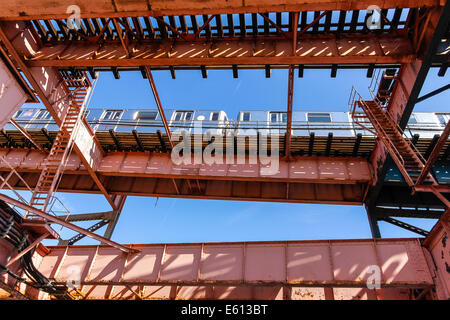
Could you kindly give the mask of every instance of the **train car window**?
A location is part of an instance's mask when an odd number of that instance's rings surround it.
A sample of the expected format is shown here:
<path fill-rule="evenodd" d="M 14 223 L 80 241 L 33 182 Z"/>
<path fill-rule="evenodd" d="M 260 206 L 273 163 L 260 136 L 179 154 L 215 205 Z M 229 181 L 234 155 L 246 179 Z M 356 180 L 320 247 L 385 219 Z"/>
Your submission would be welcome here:
<path fill-rule="evenodd" d="M 13 117 L 13 118 L 17 118 L 21 117 L 21 116 L 24 112 L 24 110 L 18 110 Z"/>
<path fill-rule="evenodd" d="M 273 122 L 277 122 L 277 117 L 278 119 L 277 114 L 278 113 L 271 113 L 270 118 L 272 123 Z"/>
<path fill-rule="evenodd" d="M 328 113 L 308 113 L 307 116 L 308 122 L 331 122 L 331 115 Z"/>
<path fill-rule="evenodd" d="M 182 112 L 176 112 L 174 119 L 174 121 L 180 121 L 182 116 Z"/>
<path fill-rule="evenodd" d="M 50 114 L 47 110 L 43 109 L 41 111 L 40 109 L 36 116 L 36 119 L 51 119 L 51 115 Z"/>
<path fill-rule="evenodd" d="M 273 122 L 286 122 L 287 118 L 287 117 L 286 113 L 282 112 L 271 112 L 270 115 L 270 121 Z"/>
<path fill-rule="evenodd" d="M 242 121 L 250 121 L 250 112 L 244 112 L 242 115 Z"/>
<path fill-rule="evenodd" d="M 415 116 L 416 115 L 411 114 L 411 115 L 408 121 L 408 124 L 417 124 L 417 120 Z"/>
<path fill-rule="evenodd" d="M 156 120 L 157 116 L 158 113 L 155 111 L 138 111 L 135 116 L 135 121 L 136 119 L 143 120 Z"/>
<path fill-rule="evenodd" d="M 191 120 L 193 116 L 193 112 L 189 111 L 177 111 L 176 113 L 175 111 L 175 116 L 173 120 L 176 121 L 189 121 Z"/>
<path fill-rule="evenodd" d="M 436 116 L 437 116 L 440 123 L 440 124 L 445 125 L 447 124 L 446 114 L 436 114 Z"/>
<path fill-rule="evenodd" d="M 286 122 L 287 120 L 287 114 L 284 112 L 270 112 L 270 121 L 273 122 Z"/>
<path fill-rule="evenodd" d="M 211 121 L 217 121 L 219 118 L 219 112 L 215 112 L 211 113 Z"/>
<path fill-rule="evenodd" d="M 102 119 L 109 120 L 119 120 L 123 112 L 122 110 L 107 110 L 104 114 L 102 118 Z"/>

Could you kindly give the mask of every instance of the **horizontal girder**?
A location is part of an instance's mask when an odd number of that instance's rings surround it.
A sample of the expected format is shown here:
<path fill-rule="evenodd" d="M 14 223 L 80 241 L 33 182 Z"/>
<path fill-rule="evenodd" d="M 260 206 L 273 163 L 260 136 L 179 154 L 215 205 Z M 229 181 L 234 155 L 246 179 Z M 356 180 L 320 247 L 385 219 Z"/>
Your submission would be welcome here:
<path fill-rule="evenodd" d="M 329 0 L 324 1 L 312 0 L 305 0 L 300 2 L 293 0 L 278 0 L 262 1 L 254 0 L 248 1 L 206 0 L 202 1 L 190 0 L 180 0 L 170 1 L 158 0 L 154 1 L 142 0 L 129 1 L 123 0 L 106 1 L 72 0 L 62 0 L 57 2 L 50 0 L 35 1 L 31 0 L 23 0 L 19 1 L 2 1 L 0 5 L 0 19 L 9 20 L 50 19 L 54 18 L 65 19 L 69 16 L 67 12 L 68 7 L 75 4 L 79 6 L 83 18 L 100 17 L 140 16 L 153 15 L 157 16 L 170 15 L 228 14 L 241 13 L 271 12 L 333 10 L 364 10 L 373 5 L 382 9 L 398 7 L 403 8 L 418 8 L 424 6 L 435 6 L 441 3 L 436 0 L 404 0 L 400 1 L 368 0 L 359 1 Z"/>
<path fill-rule="evenodd" d="M 125 54 L 120 42 L 114 41 L 105 42 L 102 46 L 81 42 L 74 42 L 70 45 L 64 44 L 57 44 L 43 47 L 32 57 L 25 62 L 30 67 L 50 66 L 61 67 L 135 67 L 144 65 L 153 66 L 180 66 L 189 65 L 193 66 L 206 65 L 210 66 L 229 65 L 254 65 L 275 64 L 279 65 L 298 64 L 347 64 L 376 63 L 380 64 L 413 62 L 415 56 L 409 40 L 404 37 L 392 35 L 368 36 L 355 36 L 350 35 L 339 37 L 309 38 L 298 42 L 295 53 L 293 49 L 292 40 L 278 39 L 259 40 L 252 38 L 245 40 L 238 39 L 219 41 L 185 42 L 160 41 L 146 43 L 130 42 L 130 58 Z"/>
<path fill-rule="evenodd" d="M 231 164 L 206 164 L 176 165 L 172 163 L 170 154 L 141 152 L 110 152 L 102 159 L 96 172 L 109 194 L 212 199 L 322 203 L 345 204 L 361 204 L 371 179 L 371 173 L 367 160 L 360 158 L 317 157 L 295 157 L 290 162 L 280 159 L 277 172 L 272 175 L 263 172 L 268 166 L 257 163 L 249 164 L 248 157 L 244 164 L 237 164 L 237 160 Z M 6 161 L 20 173 L 31 188 L 36 184 L 45 155 L 33 150 L 4 150 Z M 99 193 L 99 189 L 88 174 L 77 155 L 72 154 L 58 188 L 62 192 Z M 24 183 L 14 177 L 8 182 L 16 188 L 25 188 Z M 4 176 L 8 174 L 9 168 L 3 164 Z"/>
<path fill-rule="evenodd" d="M 336 240 L 314 241 L 256 242 L 132 245 L 132 248 L 140 250 L 137 254 L 123 255 L 118 249 L 101 246 L 86 246 L 52 247 L 50 253 L 44 256 L 38 270 L 50 278 L 54 278 L 56 283 L 64 283 L 70 275 L 69 267 L 77 266 L 82 273 L 80 292 L 88 298 L 123 298 L 134 295 L 125 286 L 131 286 L 137 293 L 140 288 L 145 298 L 170 298 L 166 290 L 172 287 L 192 287 L 199 289 L 206 286 L 219 293 L 223 287 L 231 292 L 240 288 L 257 287 L 263 293 L 262 287 L 280 287 L 351 288 L 366 289 L 369 278 L 376 270 L 381 270 L 378 279 L 381 288 L 424 288 L 434 285 L 424 253 L 417 239 L 385 239 L 381 240 Z M 108 265 L 108 272 L 104 272 L 104 267 Z M 181 293 L 178 297 L 189 298 Z"/>

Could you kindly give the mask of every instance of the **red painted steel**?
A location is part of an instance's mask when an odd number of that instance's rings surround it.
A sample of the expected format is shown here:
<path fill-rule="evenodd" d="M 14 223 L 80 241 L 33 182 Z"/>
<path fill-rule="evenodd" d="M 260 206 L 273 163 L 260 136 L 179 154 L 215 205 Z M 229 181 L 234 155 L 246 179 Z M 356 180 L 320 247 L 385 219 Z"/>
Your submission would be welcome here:
<path fill-rule="evenodd" d="M 297 44 L 295 53 L 293 49 L 292 40 L 282 37 L 278 39 L 252 38 L 246 39 L 236 38 L 210 41 L 201 39 L 201 41 L 162 41 L 157 44 L 150 42 L 137 42 L 131 39 L 128 46 L 134 49 L 132 57 L 127 57 L 120 42 L 107 41 L 99 48 L 98 44 L 86 43 L 82 46 L 75 44 L 56 44 L 39 48 L 26 62 L 27 67 L 121 67 L 158 66 L 213 65 L 217 66 L 230 65 L 256 65 L 327 64 L 390 63 L 408 63 L 414 61 L 415 56 L 411 44 L 407 38 L 394 34 L 382 34 L 368 40 L 367 36 L 355 35 L 343 35 L 338 38 L 332 37 L 320 39 L 305 35 Z"/>
<path fill-rule="evenodd" d="M 361 123 L 359 119 L 362 118 L 373 125 L 373 130 L 368 129 L 378 136 L 393 159 L 405 180 L 409 186 L 414 186 L 419 179 L 425 165 L 425 161 L 422 156 L 417 150 L 412 143 L 403 136 L 402 131 L 387 112 L 375 101 L 365 101 L 359 100 L 354 103 L 352 115 L 355 119 L 355 122 L 363 128 L 367 129 L 366 125 Z M 435 185 L 438 184 L 432 175 L 428 173 L 424 177 L 424 182 Z M 363 111 L 361 116 L 355 117 L 356 107 L 360 107 Z"/>
<path fill-rule="evenodd" d="M 225 199 L 234 200 L 344 204 L 362 204 L 371 180 L 371 171 L 368 162 L 362 158 L 292 157 L 290 162 L 280 159 L 278 172 L 273 175 L 264 175 L 262 170 L 268 166 L 259 164 L 248 164 L 248 158 L 245 164 L 219 164 L 177 165 L 173 164 L 169 154 L 142 152 L 111 152 L 104 157 L 96 173 L 101 178 L 108 193 L 113 194 L 204 199 Z M 60 192 L 100 193 L 77 155 L 72 153 L 58 188 Z M 18 171 L 30 186 L 34 186 L 44 157 L 38 152 L 31 150 L 0 150 L 0 155 L 4 155 L 9 164 Z M 16 179 L 12 184 L 18 190 L 24 188 L 22 182 Z M 0 165 L 0 171 L 10 171 L 9 167 Z M 174 180 L 179 189 L 174 189 Z"/>
<path fill-rule="evenodd" d="M 423 251 L 417 239 L 382 239 L 377 240 L 344 240 L 226 243 L 132 245 L 140 253 L 124 255 L 117 249 L 101 246 L 50 247 L 50 253 L 44 256 L 38 268 L 45 276 L 53 278 L 60 284 L 72 279 L 74 269 L 79 271 L 82 295 L 86 298 L 105 299 L 132 299 L 138 291 L 143 299 L 166 299 L 170 298 L 191 299 L 216 298 L 221 299 L 330 299 L 330 295 L 335 299 L 403 299 L 407 299 L 411 288 L 428 288 L 434 285 Z M 377 266 L 381 271 L 379 279 L 382 289 L 368 289 L 367 283 Z"/>
<path fill-rule="evenodd" d="M 237 158 L 234 159 L 234 164 L 226 164 L 225 154 L 223 164 L 174 164 L 171 159 L 171 155 L 166 153 L 136 152 L 108 152 L 98 165 L 97 173 L 107 176 L 125 176 L 171 178 L 192 178 L 222 180 L 263 181 L 314 182 L 328 184 L 353 184 L 359 182 L 368 183 L 372 179 L 368 161 L 362 158 L 336 157 L 307 157 L 295 156 L 290 162 L 280 159 L 277 172 L 272 175 L 264 174 L 264 169 L 271 165 L 255 164 L 250 164 L 247 156 L 244 164 L 237 164 Z M 44 156 L 36 150 L 13 149 L 0 149 L 0 155 L 5 157 L 9 164 L 19 171 L 41 170 Z M 86 174 L 86 169 L 77 155 L 71 155 L 65 170 L 66 174 Z M 0 164 L 0 169 L 6 170 L 7 166 Z"/>
<path fill-rule="evenodd" d="M 75 2 L 80 8 L 84 18 L 98 17 L 147 16 L 179 15 L 219 14 L 269 12 L 284 12 L 330 10 L 366 10 L 369 6 L 374 5 L 382 9 L 389 8 L 416 8 L 424 6 L 434 6 L 440 3 L 435 0 L 404 0 L 400 1 L 366 0 L 350 2 L 343 0 L 327 0 L 323 1 L 313 0 L 304 0 L 300 2 L 292 0 L 272 0 L 264 1 L 252 0 L 248 1 L 204 0 L 200 2 L 195 0 L 177 0 L 171 1 L 157 0 L 151 2 L 151 10 L 149 10 L 148 1 L 144 0 L 125 1 L 121 0 L 95 2 L 87 0 L 79 0 Z M 56 2 L 49 0 L 42 0 L 38 2 L 30 0 L 6 1 L 0 3 L 0 20 L 11 20 L 48 19 L 54 18 L 67 19 L 68 15 L 66 11 L 69 6 L 74 4 L 73 0 L 63 0 Z"/>
<path fill-rule="evenodd" d="M 291 151 L 291 137 L 292 131 L 291 133 L 292 125 L 293 98 L 294 86 L 294 78 L 293 80 L 294 74 L 294 66 L 290 65 L 288 71 L 288 86 L 287 113 L 286 136 L 285 141 L 286 139 L 285 146 L 286 144 L 285 151 L 285 156 L 290 159 Z"/>
<path fill-rule="evenodd" d="M 124 246 L 91 232 L 73 224 L 37 209 L 26 204 L 9 197 L 3 194 L 0 194 L 0 200 L 23 209 L 36 215 L 47 220 L 85 235 L 109 245 L 114 247 L 118 249 L 123 252 L 133 252 L 137 250 Z"/>
<path fill-rule="evenodd" d="M 30 134 L 18 123 L 12 118 L 8 121 L 12 124 L 30 141 L 36 148 L 42 152 L 47 153 L 48 151 L 43 148 L 40 144 L 36 142 Z"/>
<path fill-rule="evenodd" d="M 164 110 L 162 106 L 156 86 L 151 70 L 147 65 L 145 68 L 145 72 L 147 76 L 153 95 L 158 109 L 158 111 L 163 122 L 164 127 L 172 149 L 174 146 L 171 133 L 165 114 Z"/>
<path fill-rule="evenodd" d="M 433 228 L 423 243 L 424 249 L 430 269 L 435 280 L 436 288 L 435 292 L 437 299 L 446 300 L 450 299 L 450 277 L 449 273 L 450 257 L 450 251 L 449 249 L 450 243 L 448 238 L 450 234 L 450 214 L 448 212 L 442 216 L 440 220 Z"/>
<path fill-rule="evenodd" d="M 6 66 L 4 62 L 0 58 L 0 86 L 1 90 L 0 97 L 0 128 L 3 128 L 22 105 L 27 100 L 28 96 Z"/>

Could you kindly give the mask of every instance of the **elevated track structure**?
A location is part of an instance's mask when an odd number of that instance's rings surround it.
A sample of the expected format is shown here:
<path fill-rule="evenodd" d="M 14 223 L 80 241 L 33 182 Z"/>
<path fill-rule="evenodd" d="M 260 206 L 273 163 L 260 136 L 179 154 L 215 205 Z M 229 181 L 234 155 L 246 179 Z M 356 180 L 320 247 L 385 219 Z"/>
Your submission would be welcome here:
<path fill-rule="evenodd" d="M 416 103 L 449 89 L 448 85 L 428 93 L 421 90 L 432 67 L 444 78 L 450 59 L 450 2 L 441 0 L 368 1 L 306 0 L 300 4 L 289 0 L 231 2 L 227 1 L 86 1 L 3 1 L 0 5 L 0 107 L 0 173 L 3 190 L 33 190 L 30 203 L 0 193 L 0 288 L 11 298 L 101 299 L 252 298 L 275 299 L 448 299 L 450 295 L 449 259 L 446 241 L 449 230 L 450 186 L 436 176 L 436 167 L 448 169 L 450 165 L 450 121 L 443 125 L 441 133 L 430 140 L 404 136 L 404 131 Z M 178 71 L 199 70 L 205 79 L 212 70 L 230 70 L 230 77 L 239 78 L 239 70 L 262 69 L 269 78 L 272 69 L 288 69 L 285 131 L 280 137 L 279 172 L 270 176 L 262 174 L 266 166 L 261 164 L 174 165 L 170 155 L 174 147 L 173 127 L 168 123 L 152 72 L 167 70 L 175 80 Z M 123 245 L 110 240 L 127 196 L 139 196 L 353 205 L 365 205 L 374 240 L 365 240 L 200 244 Z M 369 99 L 352 90 L 349 102 L 351 118 L 355 125 L 372 133 L 371 137 L 361 135 L 336 141 L 332 134 L 324 137 L 292 135 L 294 76 L 303 77 L 304 69 L 327 69 L 334 78 L 341 69 L 364 69 L 368 78 L 373 78 Z M 112 72 L 115 78 L 128 71 L 138 71 L 148 80 L 162 121 L 161 129 L 153 134 L 93 130 L 85 114 L 98 72 Z M 48 208 L 55 192 L 101 194 L 112 207 L 108 212 L 58 215 Z M 13 117 L 23 104 L 41 102 L 57 129 L 30 130 Z M 390 223 L 421 235 L 416 239 L 381 239 L 378 221 Z M 78 232 L 72 239 L 61 239 L 58 246 L 46 247 L 39 243 L 45 239 L 60 239 L 50 224 L 58 224 Z M 434 229 L 427 231 L 401 221 L 397 217 L 438 219 Z M 380 288 L 368 289 L 368 274 L 373 266 L 380 270 Z M 70 265 L 81 271 L 79 287 L 70 285 Z M 101 242 L 99 246 L 73 246 L 86 235 Z M 98 221 L 87 230 L 76 225 L 80 221 Z M 66 12 L 72 4 L 76 5 L 75 16 Z M 246 146 L 245 159 L 250 157 L 250 141 Z M 104 236 L 95 233 L 106 224 Z M 398 179 L 388 178 L 393 171 L 398 172 Z M 262 260 L 271 262 L 261 268 Z M 374 25 L 374 13 L 380 17 Z"/>

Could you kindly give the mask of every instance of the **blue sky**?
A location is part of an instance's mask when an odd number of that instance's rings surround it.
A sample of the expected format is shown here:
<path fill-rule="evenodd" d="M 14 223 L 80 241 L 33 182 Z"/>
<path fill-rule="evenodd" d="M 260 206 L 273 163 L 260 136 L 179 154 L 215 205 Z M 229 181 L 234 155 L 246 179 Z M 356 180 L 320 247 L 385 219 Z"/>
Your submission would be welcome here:
<path fill-rule="evenodd" d="M 353 238 L 370 238 L 371 234 L 364 206 L 345 206 L 206 200 L 199 200 L 139 197 L 128 197 L 112 239 L 121 243 L 151 243 L 241 241 L 292 240 Z M 217 109 L 226 111 L 229 117 L 235 119 L 239 110 L 265 109 L 276 110 L 285 110 L 287 101 L 287 70 L 273 70 L 269 79 L 265 78 L 264 70 L 239 70 L 239 79 L 233 79 L 231 71 L 208 71 L 208 79 L 202 79 L 200 71 L 180 71 L 176 73 L 176 80 L 172 79 L 169 71 L 154 71 L 153 73 L 163 108 Z M 347 102 L 353 84 L 364 97 L 370 98 L 368 87 L 370 80 L 365 77 L 365 70 L 338 70 L 337 78 L 330 78 L 330 70 L 304 70 L 304 78 L 298 78 L 295 72 L 293 110 L 348 111 Z M 142 78 L 140 72 L 121 72 L 121 80 L 116 80 L 109 71 L 101 74 L 89 108 L 156 108 L 148 81 Z M 103 211 L 111 209 L 102 195 L 58 194 L 73 214 Z M 448 91 L 417 105 L 414 111 L 449 111 L 450 95 Z M 427 93 L 448 83 L 450 77 L 437 77 L 437 69 L 432 69 L 421 93 Z M 380 221 L 382 237 L 409 237 L 417 235 Z M 402 219 L 429 230 L 434 224 L 434 220 Z M 62 230 L 61 234 L 64 239 L 72 235 L 72 231 Z M 79 244 L 94 244 L 98 242 L 84 238 Z M 79 224 L 87 228 L 93 222 Z M 60 231 L 60 226 L 55 226 L 56 231 Z"/>

